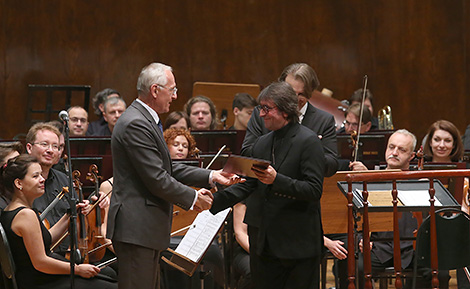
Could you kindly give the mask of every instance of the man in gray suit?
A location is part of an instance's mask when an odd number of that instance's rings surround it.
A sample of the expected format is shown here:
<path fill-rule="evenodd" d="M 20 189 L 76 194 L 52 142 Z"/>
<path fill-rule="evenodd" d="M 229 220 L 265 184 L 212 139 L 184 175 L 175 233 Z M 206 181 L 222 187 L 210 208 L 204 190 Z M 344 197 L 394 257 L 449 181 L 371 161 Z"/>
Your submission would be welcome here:
<path fill-rule="evenodd" d="M 210 208 L 212 201 L 212 194 L 206 189 L 195 190 L 182 184 L 183 183 L 198 187 L 207 187 L 216 182 L 227 185 L 240 181 L 235 175 L 224 174 L 220 171 L 213 171 L 181 165 L 173 165 L 162 132 L 159 114 L 168 112 L 172 101 L 177 99 L 176 83 L 171 67 L 158 63 L 152 63 L 142 69 L 137 83 L 138 97 L 120 117 L 114 128 L 111 141 L 113 158 L 114 185 L 109 213 L 107 237 L 112 239 L 119 261 L 119 288 L 155 289 L 159 287 L 159 265 L 160 253 L 168 247 L 169 243 L 172 218 L 172 205 L 175 204 L 186 210 L 193 208 L 200 211 Z"/>

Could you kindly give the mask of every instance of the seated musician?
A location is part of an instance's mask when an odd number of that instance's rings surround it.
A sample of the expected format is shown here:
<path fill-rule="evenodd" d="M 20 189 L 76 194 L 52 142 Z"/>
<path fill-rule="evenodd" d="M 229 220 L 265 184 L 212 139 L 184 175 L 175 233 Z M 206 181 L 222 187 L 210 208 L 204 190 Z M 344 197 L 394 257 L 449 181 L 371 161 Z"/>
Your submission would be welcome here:
<path fill-rule="evenodd" d="M 59 160 L 62 149 L 60 143 L 60 139 L 61 133 L 57 128 L 49 123 L 37 123 L 31 127 L 26 136 L 26 151 L 37 159 L 41 167 L 41 175 L 45 180 L 44 184 L 45 190 L 43 194 L 34 200 L 33 207 L 42 213 L 48 206 L 61 192 L 63 188 L 69 186 L 68 178 L 66 174 L 51 167 Z M 69 194 L 65 194 L 57 203 L 47 215 L 46 219 L 51 226 L 55 225 L 69 209 Z M 61 255 L 65 255 L 69 247 L 69 238 L 67 238 L 54 250 Z M 105 208 L 109 206 L 109 198 L 104 198 L 99 204 L 100 208 Z M 109 274 L 112 276 L 115 274 Z"/>
<path fill-rule="evenodd" d="M 107 99 L 115 97 L 121 97 L 120 93 L 115 90 L 110 88 L 106 88 L 98 92 L 93 98 L 93 106 L 95 114 L 99 117 L 99 119 L 90 123 L 87 130 L 86 135 L 94 135 L 101 131 L 105 130 L 108 125 L 106 121 L 103 116 L 104 107 L 104 103 Z"/>
<path fill-rule="evenodd" d="M 190 128 L 193 130 L 215 130 L 220 126 L 215 105 L 210 98 L 200 95 L 189 99 L 184 106 L 184 110 L 189 117 L 190 121 Z"/>
<path fill-rule="evenodd" d="M 248 93 L 237 93 L 234 98 L 232 104 L 232 108 L 234 116 L 234 124 L 228 130 L 246 130 L 248 122 L 253 112 L 254 108 L 257 104 L 256 100 Z"/>
<path fill-rule="evenodd" d="M 88 113 L 83 107 L 79 106 L 71 106 L 67 111 L 69 115 L 70 136 L 85 136 L 89 125 L 88 118 Z"/>
<path fill-rule="evenodd" d="M 8 160 L 17 156 L 24 152 L 24 148 L 22 144 L 20 142 L 16 141 L 17 142 L 10 142 L 0 143 L 0 166 L 3 166 Z M 2 191 L 0 195 L 0 209 L 4 209 L 9 203 L 11 200 L 11 196 L 8 192 L 4 191 Z"/>
<path fill-rule="evenodd" d="M 184 129 L 179 129 L 171 128 L 164 131 L 164 137 L 168 147 L 170 155 L 173 160 L 192 158 L 196 157 L 198 150 L 196 147 L 196 142 L 188 130 Z M 207 287 L 212 288 L 224 288 L 223 257 L 219 246 L 215 240 L 209 248 L 203 259 L 204 271 L 208 272 L 211 271 L 212 273 L 205 277 L 205 284 L 214 283 Z M 190 279 L 182 272 L 172 270 L 167 272 L 169 284 L 168 283 L 169 289 L 173 288 L 177 289 L 182 288 L 190 288 L 192 283 L 190 282 L 198 282 L 197 278 Z M 181 236 L 173 236 L 170 241 L 170 247 L 175 250 L 182 238 Z"/>
<path fill-rule="evenodd" d="M 387 169 L 392 169 L 409 170 L 410 162 L 415 156 L 416 137 L 410 132 L 404 129 L 400 129 L 393 133 L 388 140 L 385 156 L 387 164 Z M 371 255 L 372 273 L 381 271 L 388 267 L 394 267 L 393 258 L 393 232 L 373 232 L 370 239 L 381 239 L 390 241 L 371 242 Z M 418 227 L 417 221 L 412 216 L 412 212 L 402 212 L 402 216 L 399 220 L 399 233 L 401 238 L 412 238 Z M 401 263 L 402 269 L 411 269 L 413 265 L 414 251 L 412 241 L 400 241 L 401 257 Z M 431 280 L 430 269 L 422 268 L 418 271 L 423 274 L 425 280 L 419 280 L 416 288 L 431 288 L 430 283 Z M 439 282 L 440 288 L 447 288 L 449 277 L 448 272 L 439 272 Z M 361 286 L 363 282 L 363 263 L 361 253 L 359 263 L 359 282 Z M 351 166 L 352 170 L 368 170 L 361 162 L 353 162 Z M 405 288 L 411 288 L 411 280 L 406 280 L 405 284 Z M 363 244 L 361 239 L 360 244 L 361 252 Z"/>
<path fill-rule="evenodd" d="M 374 130 L 378 129 L 378 118 L 374 117 L 373 100 L 373 96 L 369 89 L 366 89 L 364 104 L 369 110 L 371 115 L 371 130 Z M 362 103 L 363 95 L 363 88 L 356 90 L 352 95 L 349 100 L 349 105 L 360 104 Z"/>
<path fill-rule="evenodd" d="M 103 117 L 107 124 L 106 126 L 103 126 L 99 129 L 92 131 L 88 130 L 86 135 L 93 136 L 111 136 L 112 132 L 117 121 L 122 114 L 126 108 L 126 104 L 123 98 L 117 97 L 111 97 L 106 100 L 103 104 Z"/>
<path fill-rule="evenodd" d="M 362 117 L 362 121 L 361 125 L 359 125 L 361 109 L 361 105 L 356 103 L 348 107 L 345 113 L 345 122 L 344 127 L 339 130 L 338 133 L 356 134 L 360 128 L 360 134 L 370 131 L 371 127 L 371 114 L 368 108 L 364 106 Z M 350 161 L 345 159 L 338 159 L 338 171 L 346 171 L 350 170 Z"/>
<path fill-rule="evenodd" d="M 189 116 L 183 111 L 174 111 L 169 114 L 165 120 L 163 127 L 163 131 L 169 128 L 171 128 L 190 129 L 190 125 Z"/>
<path fill-rule="evenodd" d="M 429 128 L 425 138 L 424 151 L 426 161 L 442 163 L 459 162 L 463 156 L 464 148 L 459 131 L 454 124 L 446 120 L 438 120 L 432 124 Z M 462 211 L 469 213 L 469 196 L 468 194 L 469 182 L 468 178 L 465 178 L 464 193 L 461 201 L 462 207 Z M 463 270 L 459 269 L 457 272 L 457 276 L 458 288 L 466 288 L 470 287 L 469 282 Z"/>
<path fill-rule="evenodd" d="M 54 242 L 67 230 L 69 215 L 63 215 L 49 231 L 40 220 L 37 212 L 31 208 L 35 199 L 44 194 L 45 182 L 39 162 L 32 156 L 24 154 L 9 160 L 7 164 L 0 168 L 0 189 L 8 191 L 13 195 L 12 200 L 2 213 L 0 217 L 0 221 L 6 233 L 16 268 L 16 278 L 19 288 L 27 289 L 34 288 L 70 288 L 70 263 L 52 258 L 49 248 L 52 242 Z M 80 278 L 75 278 L 75 288 L 117 288 L 117 283 L 113 283 L 92 277 L 96 276 L 100 271 L 98 267 L 88 264 L 79 264 L 74 267 L 75 272 Z M 86 204 L 78 204 L 78 209 L 84 209 Z"/>

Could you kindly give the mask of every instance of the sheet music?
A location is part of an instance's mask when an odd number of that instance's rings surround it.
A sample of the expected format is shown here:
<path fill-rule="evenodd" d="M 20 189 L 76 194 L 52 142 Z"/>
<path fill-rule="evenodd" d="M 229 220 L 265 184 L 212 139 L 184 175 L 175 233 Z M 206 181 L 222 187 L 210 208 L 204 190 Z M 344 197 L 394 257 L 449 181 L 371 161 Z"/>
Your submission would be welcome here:
<path fill-rule="evenodd" d="M 430 206 L 430 201 L 429 203 L 430 198 L 429 191 L 427 190 L 398 190 L 398 197 L 402 203 L 406 206 Z M 441 202 L 434 196 L 435 201 L 434 205 L 437 206 L 442 206 Z"/>
<path fill-rule="evenodd" d="M 196 263 L 198 263 L 200 259 L 204 254 L 210 245 L 215 236 L 218 232 L 229 213 L 232 208 L 228 208 L 214 215 L 207 210 L 199 213 L 186 234 L 181 241 L 175 251 L 176 252 L 186 257 Z"/>

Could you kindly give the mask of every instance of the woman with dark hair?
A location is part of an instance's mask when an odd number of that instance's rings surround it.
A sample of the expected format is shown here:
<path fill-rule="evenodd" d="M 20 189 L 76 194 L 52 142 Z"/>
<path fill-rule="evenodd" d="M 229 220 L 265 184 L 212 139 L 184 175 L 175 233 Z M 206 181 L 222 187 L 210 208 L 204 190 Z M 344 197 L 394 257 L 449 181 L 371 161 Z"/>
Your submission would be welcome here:
<path fill-rule="evenodd" d="M 170 128 L 174 128 L 189 129 L 189 123 L 190 125 L 189 116 L 183 111 L 174 111 L 169 114 L 166 119 L 163 126 L 163 130 L 166 130 Z"/>
<path fill-rule="evenodd" d="M 17 142 L 10 142 L 0 143 L 0 166 L 3 166 L 8 160 L 17 156 L 24 152 L 24 147 L 20 142 L 16 141 Z M 7 192 L 1 190 L 0 195 L 0 209 L 4 209 L 8 204 L 11 200 L 11 194 Z"/>
<path fill-rule="evenodd" d="M 462 159 L 464 151 L 463 142 L 462 143 L 460 132 L 454 124 L 446 120 L 438 120 L 429 127 L 424 147 L 425 158 L 432 162 L 446 163 L 449 162 L 458 162 Z M 469 214 L 469 198 L 468 194 L 469 182 L 468 178 L 464 178 L 464 189 L 462 203 L 462 210 Z M 459 288 L 468 288 L 469 284 L 464 272 L 461 270 L 457 270 L 457 280 Z"/>
<path fill-rule="evenodd" d="M 0 187 L 2 191 L 9 191 L 12 195 L 12 199 L 9 205 L 5 208 L 0 217 L 0 221 L 6 233 L 16 267 L 16 272 L 18 287 L 26 289 L 33 288 L 70 288 L 70 263 L 52 258 L 50 251 L 50 245 L 58 240 L 68 228 L 69 215 L 64 215 L 49 231 L 40 220 L 38 213 L 32 209 L 33 201 L 44 193 L 45 181 L 41 174 L 41 166 L 33 156 L 24 154 L 11 159 L 4 165 L 0 167 Z M 82 278 L 75 278 L 75 288 L 117 288 L 117 284 L 94 278 L 88 279 L 97 275 L 101 271 L 98 267 L 88 264 L 75 265 L 75 274 Z M 82 203 L 77 205 L 79 209 L 84 209 L 87 205 Z"/>
<path fill-rule="evenodd" d="M 461 160 L 464 151 L 460 133 L 454 124 L 446 120 L 438 120 L 429 127 L 424 147 L 425 156 L 433 162 L 457 162 Z"/>

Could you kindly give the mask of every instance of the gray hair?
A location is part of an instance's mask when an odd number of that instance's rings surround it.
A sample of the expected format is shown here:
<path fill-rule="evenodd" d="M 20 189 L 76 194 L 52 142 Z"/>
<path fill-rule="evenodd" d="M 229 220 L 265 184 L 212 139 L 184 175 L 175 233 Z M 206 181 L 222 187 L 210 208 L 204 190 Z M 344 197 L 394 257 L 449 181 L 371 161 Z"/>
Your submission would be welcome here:
<path fill-rule="evenodd" d="M 148 65 L 142 69 L 137 82 L 137 90 L 139 95 L 147 95 L 150 91 L 150 87 L 154 84 L 166 85 L 167 83 L 166 70 L 173 71 L 171 67 L 161 63 L 155 63 L 155 62 Z"/>
<path fill-rule="evenodd" d="M 107 99 L 104 103 L 104 112 L 108 111 L 107 110 L 107 108 L 106 108 L 108 104 L 111 105 L 115 105 L 121 102 L 124 103 L 124 106 L 127 107 L 124 99 L 119 97 L 114 97 Z"/>
<path fill-rule="evenodd" d="M 412 133 L 405 129 L 400 129 L 396 131 L 391 135 L 400 134 L 401 134 L 409 136 L 412 138 L 412 145 L 413 143 L 412 151 L 414 151 L 416 147 L 417 141 L 417 140 L 416 136 Z"/>

